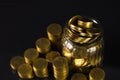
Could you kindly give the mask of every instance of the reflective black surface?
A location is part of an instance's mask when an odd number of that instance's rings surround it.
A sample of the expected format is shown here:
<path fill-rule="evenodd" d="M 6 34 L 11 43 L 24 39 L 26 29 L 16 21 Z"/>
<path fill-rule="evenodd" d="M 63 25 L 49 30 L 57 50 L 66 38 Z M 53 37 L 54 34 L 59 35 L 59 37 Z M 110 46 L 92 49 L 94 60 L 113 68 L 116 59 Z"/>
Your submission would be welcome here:
<path fill-rule="evenodd" d="M 9 63 L 10 59 L 14 56 L 19 55 L 23 56 L 23 54 L 24 50 L 31 47 L 35 47 L 35 42 L 38 38 L 47 36 L 46 31 L 46 27 L 51 23 L 58 23 L 62 25 L 63 26 L 65 25 L 68 19 L 77 14 L 85 16 L 93 17 L 99 21 L 103 27 L 104 31 L 104 38 L 105 44 L 104 53 L 104 57 L 103 66 L 106 73 L 106 80 L 119 80 L 120 69 L 119 54 L 120 38 L 119 31 L 120 31 L 119 27 L 120 22 L 119 21 L 119 7 L 113 2 L 105 2 L 99 1 L 93 2 L 77 1 L 73 0 L 69 1 L 54 1 L 48 0 L 50 1 L 45 0 L 47 1 L 39 2 L 1 2 L 0 5 L 0 80 L 20 80 L 18 76 L 12 72 Z"/>

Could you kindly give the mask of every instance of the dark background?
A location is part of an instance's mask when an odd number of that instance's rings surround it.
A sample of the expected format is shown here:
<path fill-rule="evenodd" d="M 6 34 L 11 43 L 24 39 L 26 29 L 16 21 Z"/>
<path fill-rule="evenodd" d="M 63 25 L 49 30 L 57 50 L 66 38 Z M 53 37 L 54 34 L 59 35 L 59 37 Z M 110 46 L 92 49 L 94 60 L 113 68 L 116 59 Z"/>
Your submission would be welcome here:
<path fill-rule="evenodd" d="M 120 56 L 119 58 L 120 51 L 119 53 L 120 47 L 120 38 L 119 30 L 120 32 L 119 26 L 120 28 L 119 8 L 115 1 L 114 2 L 110 1 L 97 1 L 97 0 L 92 2 L 91 0 L 90 1 L 70 0 L 62 1 L 54 0 L 56 1 L 51 0 L 45 1 L 46 0 L 39 2 L 0 2 L 0 80 L 18 80 L 17 76 L 11 72 L 11 68 L 10 67 L 9 62 L 11 58 L 17 55 L 19 55 L 23 56 L 23 54 L 24 50 L 31 47 L 35 47 L 35 42 L 38 38 L 42 37 L 46 37 L 46 27 L 51 23 L 60 23 L 63 27 L 66 23 L 72 16 L 77 15 L 92 17 L 98 20 L 103 27 L 104 31 L 104 40 L 105 44 L 104 53 L 104 59 L 103 64 L 106 75 L 107 80 L 119 80 L 120 68 Z"/>

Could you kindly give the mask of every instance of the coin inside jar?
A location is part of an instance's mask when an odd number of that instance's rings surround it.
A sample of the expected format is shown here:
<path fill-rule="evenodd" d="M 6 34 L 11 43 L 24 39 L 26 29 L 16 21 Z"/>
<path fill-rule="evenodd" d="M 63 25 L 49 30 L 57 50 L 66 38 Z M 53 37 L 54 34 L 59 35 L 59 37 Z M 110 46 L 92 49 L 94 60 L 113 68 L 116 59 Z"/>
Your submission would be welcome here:
<path fill-rule="evenodd" d="M 25 63 L 24 57 L 18 56 L 13 57 L 10 61 L 10 65 L 13 70 L 17 70 L 17 69 L 20 65 Z"/>

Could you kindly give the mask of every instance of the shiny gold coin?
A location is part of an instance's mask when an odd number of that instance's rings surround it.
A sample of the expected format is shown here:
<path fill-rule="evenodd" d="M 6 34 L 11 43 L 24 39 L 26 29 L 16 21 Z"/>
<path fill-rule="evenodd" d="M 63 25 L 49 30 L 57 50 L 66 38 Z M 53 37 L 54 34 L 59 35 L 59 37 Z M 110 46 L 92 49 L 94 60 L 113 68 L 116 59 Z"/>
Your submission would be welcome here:
<path fill-rule="evenodd" d="M 70 25 L 75 23 L 77 19 L 78 20 L 82 19 L 82 16 L 78 15 L 75 15 L 77 16 L 73 16 L 69 21 L 68 23 L 69 27 Z"/>
<path fill-rule="evenodd" d="M 97 68 L 94 68 L 90 71 L 89 76 L 89 80 L 104 80 L 105 78 L 105 73 L 103 69 L 101 68 L 95 67 Z"/>
<path fill-rule="evenodd" d="M 50 52 L 46 54 L 46 57 L 47 61 L 52 63 L 53 61 L 56 57 L 60 56 L 60 53 L 56 51 L 50 51 Z"/>
<path fill-rule="evenodd" d="M 73 74 L 73 76 L 71 78 L 71 80 L 88 80 L 86 76 L 82 73 L 77 73 Z"/>
<path fill-rule="evenodd" d="M 78 20 L 78 23 L 76 23 L 80 26 L 82 26 L 86 28 L 90 28 L 93 27 L 93 22 L 87 21 Z"/>
<path fill-rule="evenodd" d="M 51 42 L 56 42 L 60 40 L 62 32 L 62 28 L 60 24 L 55 23 L 51 23 L 53 24 L 48 25 L 47 29 L 47 33 L 48 37 Z"/>
<path fill-rule="evenodd" d="M 13 70 L 17 70 L 20 65 L 25 63 L 24 57 L 18 56 L 13 57 L 10 61 L 10 65 Z"/>
<path fill-rule="evenodd" d="M 40 78 L 48 77 L 48 61 L 47 63 L 46 59 L 42 58 L 39 58 L 35 60 L 33 64 L 33 69 L 36 76 Z"/>
<path fill-rule="evenodd" d="M 87 58 L 88 56 L 87 49 L 84 47 L 80 47 L 78 51 L 77 49 L 76 52 L 72 53 L 73 58 L 79 59 L 80 58 Z"/>
<path fill-rule="evenodd" d="M 32 79 L 34 77 L 31 65 L 27 64 L 23 64 L 19 66 L 17 71 L 20 78 L 27 79 Z"/>
<path fill-rule="evenodd" d="M 73 61 L 75 66 L 78 67 L 82 67 L 85 61 L 84 62 L 84 58 L 80 58 L 82 59 L 74 59 Z"/>
<path fill-rule="evenodd" d="M 25 50 L 24 54 L 25 62 L 29 64 L 32 64 L 34 60 L 38 58 L 39 54 L 37 50 L 34 48 L 29 48 Z"/>
<path fill-rule="evenodd" d="M 71 52 L 64 47 L 62 47 L 62 56 L 66 57 L 67 58 L 69 62 L 71 62 L 72 54 Z"/>
<path fill-rule="evenodd" d="M 84 29 L 83 28 L 79 26 L 76 26 L 72 24 L 68 26 L 70 26 L 70 29 L 80 32 Z"/>
<path fill-rule="evenodd" d="M 36 45 L 37 51 L 43 54 L 48 53 L 46 52 L 50 51 L 51 45 L 50 41 L 46 38 L 40 38 L 36 41 Z"/>

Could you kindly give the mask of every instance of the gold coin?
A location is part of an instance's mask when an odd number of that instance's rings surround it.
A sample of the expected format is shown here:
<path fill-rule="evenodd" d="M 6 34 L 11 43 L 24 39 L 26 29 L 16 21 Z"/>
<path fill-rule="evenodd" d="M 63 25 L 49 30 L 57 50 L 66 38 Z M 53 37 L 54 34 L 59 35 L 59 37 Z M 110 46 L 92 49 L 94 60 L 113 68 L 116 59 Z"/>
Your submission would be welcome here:
<path fill-rule="evenodd" d="M 56 42 L 60 40 L 62 32 L 62 28 L 60 24 L 55 23 L 51 23 L 53 24 L 48 25 L 47 30 L 48 37 L 51 42 Z"/>
<path fill-rule="evenodd" d="M 75 66 L 78 67 L 82 67 L 85 61 L 84 62 L 84 58 L 79 58 L 81 59 L 74 59 L 73 61 Z"/>
<path fill-rule="evenodd" d="M 43 54 L 48 53 L 46 52 L 50 51 L 51 45 L 50 41 L 46 38 L 40 38 L 36 41 L 36 45 L 37 51 Z"/>
<path fill-rule="evenodd" d="M 93 27 L 93 22 L 87 21 L 78 20 L 78 23 L 76 23 L 80 26 L 82 26 L 86 28 L 90 28 Z"/>
<path fill-rule="evenodd" d="M 82 73 L 74 73 L 72 77 L 71 76 L 71 80 L 87 80 L 87 77 Z"/>
<path fill-rule="evenodd" d="M 68 25 L 74 24 L 76 20 L 82 19 L 82 16 L 78 15 L 77 15 L 75 16 L 74 16 L 69 20 Z"/>
<path fill-rule="evenodd" d="M 34 77 L 31 65 L 27 64 L 23 64 L 19 66 L 17 71 L 20 78 L 27 79 L 32 79 Z"/>
<path fill-rule="evenodd" d="M 105 73 L 103 69 L 101 68 L 95 67 L 97 68 L 94 68 L 90 71 L 89 76 L 89 80 L 104 80 L 105 78 Z"/>
<path fill-rule="evenodd" d="M 66 57 L 70 63 L 72 57 L 72 53 L 67 49 L 64 47 L 62 47 L 62 56 Z"/>
<path fill-rule="evenodd" d="M 79 26 L 76 26 L 72 24 L 68 26 L 70 26 L 70 29 L 80 32 L 84 29 L 83 28 Z"/>
<path fill-rule="evenodd" d="M 87 50 L 86 47 L 81 47 L 77 50 L 76 48 L 75 51 L 76 52 L 72 53 L 72 57 L 75 58 L 79 59 L 80 58 L 87 58 L 88 56 Z"/>
<path fill-rule="evenodd" d="M 46 54 L 46 57 L 47 61 L 52 63 L 53 61 L 56 57 L 60 56 L 60 53 L 56 51 L 50 51 L 50 52 Z"/>
<path fill-rule="evenodd" d="M 39 54 L 38 51 L 34 48 L 29 48 L 25 50 L 24 54 L 25 62 L 31 64 L 32 64 L 35 59 L 38 58 Z"/>
<path fill-rule="evenodd" d="M 36 59 L 33 63 L 33 69 L 36 76 L 41 78 L 46 77 L 48 77 L 48 61 L 47 63 L 46 59 L 42 58 L 40 58 Z"/>
<path fill-rule="evenodd" d="M 18 56 L 13 57 L 10 61 L 10 65 L 13 70 L 17 70 L 20 65 L 25 63 L 24 57 Z"/>

